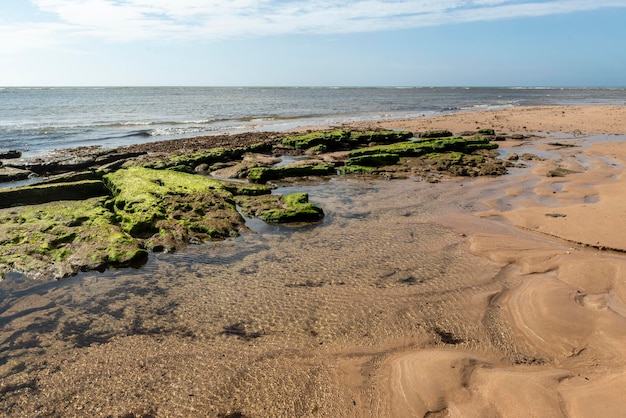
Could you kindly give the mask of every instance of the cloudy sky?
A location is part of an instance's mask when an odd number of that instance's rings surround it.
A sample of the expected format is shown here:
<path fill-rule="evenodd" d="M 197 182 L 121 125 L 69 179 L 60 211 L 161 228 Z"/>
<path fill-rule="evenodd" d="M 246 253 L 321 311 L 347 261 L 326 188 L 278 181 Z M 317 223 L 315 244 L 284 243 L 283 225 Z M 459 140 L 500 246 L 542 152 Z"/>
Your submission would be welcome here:
<path fill-rule="evenodd" d="M 623 51 L 626 38 L 626 0 L 198 0 L 2 0 L 0 4 L 0 86 L 90 85 L 319 86 L 626 86 L 626 55 Z"/>

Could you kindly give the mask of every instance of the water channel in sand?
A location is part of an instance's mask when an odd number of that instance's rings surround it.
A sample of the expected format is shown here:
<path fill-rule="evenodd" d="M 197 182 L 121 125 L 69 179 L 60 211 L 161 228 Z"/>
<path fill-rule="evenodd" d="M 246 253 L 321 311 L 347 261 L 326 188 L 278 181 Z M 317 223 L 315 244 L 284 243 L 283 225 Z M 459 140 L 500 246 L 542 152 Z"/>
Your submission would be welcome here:
<path fill-rule="evenodd" d="M 529 197 L 529 178 L 513 173 L 509 177 L 474 180 L 458 179 L 432 184 L 412 179 L 388 181 L 336 179 L 325 183 L 278 189 L 277 194 L 303 189 L 328 215 L 320 224 L 301 227 L 250 225 L 258 231 L 230 240 L 190 247 L 175 254 L 155 254 L 143 268 L 84 274 L 55 283 L 36 283 L 15 275 L 0 283 L 0 415 L 25 416 L 382 416 L 444 411 L 454 403 L 471 406 L 476 413 L 487 410 L 491 397 L 511 382 L 509 367 L 538 368 L 518 370 L 517 383 L 531 381 L 538 395 L 574 372 L 555 369 L 563 357 L 569 369 L 584 368 L 592 361 L 609 366 L 622 357 L 601 358 L 592 344 L 543 333 L 541 313 L 548 311 L 551 318 L 559 318 L 561 305 L 585 327 L 594 326 L 577 307 L 612 303 L 599 301 L 603 294 L 571 293 L 546 264 L 557 255 L 571 251 L 568 244 L 533 235 L 509 238 L 521 234 L 496 217 L 477 218 L 472 214 L 489 209 L 505 210 Z M 427 376 L 433 384 L 422 388 L 403 373 Z M 476 380 L 449 371 L 460 365 L 475 372 Z M 535 281 L 523 282 L 529 263 L 540 273 Z M 603 320 L 611 329 L 623 332 L 622 322 L 615 318 Z M 466 395 L 468 386 L 491 391 L 482 397 Z M 544 411 L 552 411 L 552 397 L 542 395 Z M 528 248 L 536 249 L 534 262 L 523 258 Z M 490 389 L 485 381 L 498 378 L 503 385 Z M 570 384 L 572 398 L 580 397 L 580 386 Z M 611 382 L 605 379 L 593 387 L 598 391 Z M 417 357 L 402 357 L 419 348 Z M 542 289 L 549 291 L 542 297 L 533 296 Z M 568 327 L 555 321 L 555 329 Z M 607 336 L 603 341 L 608 344 L 616 342 Z M 503 199 L 507 183 L 509 199 Z"/>

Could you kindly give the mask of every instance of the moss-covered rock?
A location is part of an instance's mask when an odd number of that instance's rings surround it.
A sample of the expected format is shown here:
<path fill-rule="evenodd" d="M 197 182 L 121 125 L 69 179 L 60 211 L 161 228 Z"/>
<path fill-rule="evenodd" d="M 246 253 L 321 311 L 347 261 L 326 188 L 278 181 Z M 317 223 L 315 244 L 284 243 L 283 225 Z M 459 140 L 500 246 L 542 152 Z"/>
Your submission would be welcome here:
<path fill-rule="evenodd" d="M 350 131 L 342 130 L 334 130 L 330 131 L 316 131 L 304 134 L 290 135 L 283 139 L 282 143 L 287 146 L 297 149 L 306 149 L 323 146 L 320 150 L 326 151 L 338 148 L 342 146 L 347 146 L 350 142 Z"/>
<path fill-rule="evenodd" d="M 466 154 L 459 152 L 450 152 L 441 154 L 437 153 L 428 155 L 428 160 L 431 166 L 434 171 L 443 171 L 456 176 L 467 176 L 471 177 L 483 175 L 501 175 L 507 173 L 506 164 L 503 160 L 498 160 L 489 155 L 475 154 Z"/>
<path fill-rule="evenodd" d="M 384 153 L 376 154 L 356 156 L 349 158 L 344 165 L 349 166 L 359 166 L 374 167 L 378 167 L 397 164 L 400 160 L 400 156 L 396 154 Z"/>
<path fill-rule="evenodd" d="M 318 176 L 323 176 L 335 174 L 336 170 L 331 164 L 305 164 L 299 165 L 269 168 L 261 167 L 254 168 L 249 171 L 248 178 L 252 183 L 265 183 L 271 180 L 277 180 L 289 177 Z"/>
<path fill-rule="evenodd" d="M 80 271 L 101 270 L 111 266 L 125 266 L 142 264 L 147 258 L 147 253 L 137 240 L 122 232 L 116 224 L 112 213 L 103 207 L 104 198 L 93 198 L 81 201 L 62 201 L 0 210 L 0 275 L 12 271 L 23 272 L 31 276 L 60 278 L 75 274 Z"/>
<path fill-rule="evenodd" d="M 180 154 L 171 156 L 167 161 L 154 161 L 146 164 L 145 168 L 162 169 L 167 169 L 184 172 L 192 173 L 196 167 L 202 164 L 211 165 L 221 162 L 225 162 L 240 159 L 244 154 L 249 153 L 266 152 L 271 150 L 272 145 L 264 142 L 243 147 L 229 148 L 212 148 L 204 152 L 197 152 L 186 154 Z"/>
<path fill-rule="evenodd" d="M 131 167 L 104 176 L 105 185 L 111 190 L 113 196 L 108 205 L 118 217 L 123 231 L 134 237 L 149 239 L 148 247 L 154 249 L 173 249 L 181 244 L 237 235 L 239 230 L 244 228 L 244 222 L 236 209 L 232 195 L 221 182 L 202 176 L 176 172 L 167 170 L 155 170 L 139 167 Z"/>
<path fill-rule="evenodd" d="M 383 145 L 358 149 L 349 152 L 346 164 L 353 158 L 368 155 L 382 155 L 387 154 L 396 155 L 402 157 L 411 157 L 420 156 L 432 153 L 451 152 L 455 152 L 470 153 L 479 150 L 485 149 L 489 150 L 498 148 L 498 144 L 492 144 L 487 138 L 470 138 L 453 137 L 449 138 L 443 138 L 401 142 L 388 145 Z"/>
<path fill-rule="evenodd" d="M 308 222 L 318 221 L 324 217 L 324 213 L 322 209 L 308 202 L 308 193 L 295 193 L 288 195 L 275 195 L 255 197 L 238 198 L 238 203 L 241 207 L 242 212 L 248 216 L 257 217 L 267 222 L 279 223 Z"/>
<path fill-rule="evenodd" d="M 0 189 L 0 208 L 4 208 L 25 205 L 34 205 L 61 200 L 84 200 L 92 197 L 103 196 L 108 193 L 100 180 L 84 180 L 75 182 L 65 183 L 40 184 L 28 186 L 13 188 Z"/>
<path fill-rule="evenodd" d="M 452 137 L 454 135 L 451 131 L 447 130 L 431 130 L 423 132 L 418 136 L 421 138 L 427 139 L 440 138 Z"/>
<path fill-rule="evenodd" d="M 405 141 L 414 137 L 413 133 L 409 131 L 398 131 L 377 130 L 373 131 L 351 131 L 351 142 L 358 144 L 370 144 L 368 143 L 388 144 Z"/>
<path fill-rule="evenodd" d="M 304 134 L 290 135 L 283 139 L 282 143 L 290 148 L 313 150 L 317 152 L 328 152 L 338 150 L 345 150 L 357 146 L 374 142 L 382 144 L 387 144 L 406 140 L 413 137 L 412 133 L 408 131 L 395 131 L 381 130 L 359 131 L 337 130 L 329 131 L 315 131 Z"/>

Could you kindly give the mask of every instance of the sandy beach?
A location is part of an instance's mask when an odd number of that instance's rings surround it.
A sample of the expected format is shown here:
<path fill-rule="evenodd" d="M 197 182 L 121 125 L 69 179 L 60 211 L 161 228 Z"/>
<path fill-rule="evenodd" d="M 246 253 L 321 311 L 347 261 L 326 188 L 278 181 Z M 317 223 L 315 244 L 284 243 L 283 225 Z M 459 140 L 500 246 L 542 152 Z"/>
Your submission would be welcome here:
<path fill-rule="evenodd" d="M 621 416 L 626 405 L 624 358 L 626 338 L 626 293 L 623 224 L 619 219 L 626 208 L 624 198 L 626 182 L 623 173 L 626 151 L 623 134 L 626 130 L 626 113 L 624 108 L 559 107 L 555 108 L 532 108 L 454 115 L 423 121 L 406 121 L 399 125 L 406 129 L 452 129 L 456 131 L 491 126 L 501 130 L 543 135 L 558 134 L 549 141 L 537 140 L 501 147 L 511 152 L 521 153 L 532 147 L 543 157 L 522 172 L 497 183 L 501 196 L 482 200 L 490 209 L 475 213 L 475 221 L 462 217 L 442 221 L 469 235 L 471 251 L 498 264 L 502 270 L 493 278 L 500 289 L 477 296 L 475 302 L 482 303 L 481 325 L 491 330 L 490 340 L 498 342 L 500 352 L 485 356 L 484 350 L 427 349 L 400 355 L 389 362 L 389 399 L 395 416 L 499 416 L 566 416 L 570 417 Z M 557 167 L 566 168 L 568 174 L 562 177 L 547 175 Z M 610 135 L 622 135 L 617 141 Z"/>
<path fill-rule="evenodd" d="M 53 285 L 19 284 L 29 291 L 11 293 L 13 306 L 1 313 L 0 350 L 0 416 L 226 417 L 303 416 L 320 417 L 622 417 L 626 408 L 626 238 L 623 215 L 626 211 L 626 107 L 590 106 L 557 106 L 502 109 L 409 120 L 377 122 L 366 125 L 421 132 L 444 128 L 456 133 L 492 127 L 499 134 L 520 134 L 519 139 L 498 141 L 500 154 L 514 165 L 506 176 L 459 178 L 433 183 L 411 179 L 398 180 L 342 179 L 302 187 L 328 213 L 324 223 L 294 230 L 257 226 L 256 233 L 223 242 L 191 247 L 179 253 L 157 255 L 142 269 L 83 274 Z"/>

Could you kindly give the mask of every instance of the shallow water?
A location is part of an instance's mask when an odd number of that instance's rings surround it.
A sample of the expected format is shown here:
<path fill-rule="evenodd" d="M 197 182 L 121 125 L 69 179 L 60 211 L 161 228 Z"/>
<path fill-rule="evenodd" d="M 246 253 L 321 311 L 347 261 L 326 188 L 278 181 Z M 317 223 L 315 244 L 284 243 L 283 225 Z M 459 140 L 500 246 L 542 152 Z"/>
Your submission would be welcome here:
<path fill-rule="evenodd" d="M 472 182 L 454 181 L 434 185 L 413 180 L 379 181 L 338 179 L 318 185 L 289 187 L 277 192 L 309 191 L 311 200 L 324 208 L 327 217 L 321 223 L 304 227 L 268 226 L 235 239 L 191 247 L 174 254 L 155 254 L 141 269 L 82 274 L 56 283 L 36 283 L 15 275 L 0 283 L 0 339 L 1 413 L 22 416 L 110 415 L 215 416 L 239 413 L 250 416 L 350 415 L 350 408 L 368 398 L 372 412 L 379 408 L 370 389 L 341 385 L 342 367 L 360 359 L 375 369 L 376 360 L 431 335 L 453 335 L 462 342 L 478 328 L 463 310 L 469 290 L 483 286 L 484 278 L 495 276 L 496 266 L 467 252 L 467 237 L 431 221 L 437 216 L 476 210 L 475 202 L 458 200 L 459 190 Z"/>

